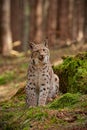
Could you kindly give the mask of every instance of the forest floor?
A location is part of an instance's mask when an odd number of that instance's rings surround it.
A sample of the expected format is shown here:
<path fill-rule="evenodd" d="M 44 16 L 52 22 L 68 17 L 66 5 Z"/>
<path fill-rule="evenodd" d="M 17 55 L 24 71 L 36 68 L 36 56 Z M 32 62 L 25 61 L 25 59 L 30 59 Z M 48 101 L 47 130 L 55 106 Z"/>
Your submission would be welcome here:
<path fill-rule="evenodd" d="M 24 53 L 18 53 L 17 51 L 17 54 L 14 54 L 10 57 L 6 57 L 8 58 L 1 56 L 0 57 L 0 83 L 1 81 L 0 86 L 0 102 L 3 101 L 10 99 L 18 90 L 21 87 L 25 84 L 27 77 L 26 78 L 27 72 L 27 71 L 29 59 L 30 52 L 27 52 L 29 53 L 25 55 Z M 73 55 L 74 55 L 80 52 L 85 51 L 87 50 L 87 44 L 85 48 L 85 45 L 83 49 L 83 47 L 79 47 L 79 48 L 74 46 L 70 47 L 62 48 L 59 49 L 53 48 L 52 47 L 50 51 L 51 55 L 51 61 L 52 65 L 57 65 L 61 63 L 62 63 L 63 59 L 62 61 L 62 56 Z"/>
<path fill-rule="evenodd" d="M 21 123 L 21 115 L 22 117 L 25 124 L 23 124 L 22 128 L 19 129 L 22 130 L 28 130 L 27 127 L 25 129 L 24 127 L 26 123 L 26 122 L 30 121 L 29 128 L 29 130 L 45 130 L 45 129 L 49 130 L 53 129 L 54 130 L 62 130 L 62 127 L 58 125 L 56 129 L 56 123 L 60 122 L 61 125 L 68 124 L 66 125 L 65 125 L 64 130 L 68 130 L 71 129 L 70 125 L 71 123 L 72 129 L 73 130 L 77 130 L 78 126 L 76 122 L 83 123 L 82 129 L 80 130 L 85 130 L 87 129 L 86 127 L 83 122 L 84 122 L 84 118 L 86 118 L 87 117 L 87 113 L 86 109 L 87 107 L 84 109 L 78 109 L 78 107 L 75 107 L 75 110 L 73 111 L 74 108 L 70 110 L 68 108 L 60 110 L 60 112 L 56 110 L 48 110 L 48 108 L 40 108 L 30 109 L 30 113 L 29 113 L 28 113 L 27 108 L 24 112 L 25 106 L 23 106 L 25 101 L 24 98 L 24 95 L 23 97 L 19 96 L 18 98 L 15 98 L 15 94 L 16 95 L 23 89 L 26 84 L 27 74 L 27 70 L 28 66 L 30 51 L 27 55 L 20 53 L 16 56 L 12 56 L 7 58 L 5 57 L 0 56 L 0 102 L 1 106 L 0 107 L 0 112 L 1 110 L 2 114 L 0 114 L 0 119 L 2 116 L 2 120 L 0 122 L 1 129 L 0 130 L 13 130 L 12 126 L 15 122 L 14 130 L 18 128 L 15 128 L 17 124 L 17 121 L 19 122 L 20 121 Z M 63 56 L 76 54 L 81 51 L 84 51 L 84 49 L 82 50 L 78 49 L 77 51 L 75 48 L 69 47 L 68 49 L 66 48 L 61 49 L 61 47 L 59 50 L 53 49 L 51 51 L 51 63 L 54 65 L 59 64 L 62 62 L 62 58 L 61 57 Z M 26 118 L 22 116 L 25 114 L 27 116 L 28 116 L 27 114 L 31 114 L 30 115 L 29 119 L 24 120 Z M 36 117 L 31 117 L 32 114 L 35 113 L 36 111 Z M 17 116 L 13 117 L 15 111 L 17 111 Z M 4 124 L 4 129 L 2 128 L 3 122 Z M 32 125 L 30 124 L 32 124 L 37 127 L 32 127 Z M 43 123 L 45 123 L 45 127 L 43 127 Z M 11 119 L 14 121 L 11 124 Z M 9 118 L 9 122 L 7 121 L 9 117 L 10 119 Z M 9 111 L 11 111 L 10 115 L 9 112 Z M 84 99 L 84 95 L 82 98 Z M 48 114 L 50 115 L 48 118 Z M 9 124 L 7 126 L 7 122 Z M 14 103 L 14 104 L 12 103 L 13 101 Z M 23 101 L 20 100 L 22 100 L 23 98 Z M 78 117 L 83 117 L 81 118 Z M 9 105 L 8 103 L 9 101 Z M 77 106 L 79 106 L 78 104 Z M 20 111 L 21 109 L 21 113 Z M 19 116 L 18 114 L 19 112 Z M 50 114 L 51 112 L 51 116 Z M 41 119 L 41 123 L 40 121 Z M 77 120 L 77 122 L 75 121 Z"/>
<path fill-rule="evenodd" d="M 27 77 L 26 78 L 27 73 L 29 58 L 30 52 L 26 55 L 23 53 L 17 53 L 17 55 L 13 55 L 10 57 L 6 57 L 8 58 L 1 56 L 0 59 L 0 102 L 10 99 L 18 90 L 21 87 L 25 84 Z M 77 53 L 77 51 L 76 50 L 72 50 L 72 48 L 66 49 L 68 48 L 63 48 L 65 49 L 60 50 L 62 49 L 57 50 L 51 49 L 51 61 L 52 65 L 56 65 L 62 63 L 62 59 L 61 57 L 65 55 L 72 55 Z"/>

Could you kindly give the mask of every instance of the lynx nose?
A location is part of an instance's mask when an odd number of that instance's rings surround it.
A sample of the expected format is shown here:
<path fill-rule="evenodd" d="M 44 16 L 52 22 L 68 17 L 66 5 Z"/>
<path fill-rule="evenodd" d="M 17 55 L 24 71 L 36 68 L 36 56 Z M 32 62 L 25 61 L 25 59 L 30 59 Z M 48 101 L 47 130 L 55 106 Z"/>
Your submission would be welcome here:
<path fill-rule="evenodd" d="M 43 54 L 42 56 L 41 54 L 39 57 L 39 60 L 43 60 L 44 58 Z"/>

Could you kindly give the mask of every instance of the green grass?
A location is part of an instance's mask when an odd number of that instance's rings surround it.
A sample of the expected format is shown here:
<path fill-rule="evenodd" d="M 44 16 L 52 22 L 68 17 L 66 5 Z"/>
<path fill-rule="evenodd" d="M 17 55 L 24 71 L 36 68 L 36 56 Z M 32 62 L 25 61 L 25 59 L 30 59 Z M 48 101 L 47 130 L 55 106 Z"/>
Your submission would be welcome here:
<path fill-rule="evenodd" d="M 56 99 L 51 103 L 44 107 L 40 107 L 28 108 L 27 107 L 25 103 L 25 94 L 22 94 L 22 93 L 9 100 L 11 101 L 1 103 L 0 108 L 0 125 L 2 129 L 7 130 L 17 130 L 22 129 L 24 130 L 31 129 L 31 128 L 40 130 L 40 127 L 43 130 L 48 129 L 57 128 L 61 127 L 59 126 L 66 127 L 67 125 L 71 125 L 66 121 L 65 122 L 64 118 L 65 117 L 61 118 L 61 114 L 60 115 L 60 119 L 57 115 L 59 114 L 57 113 L 61 113 L 64 111 L 65 113 L 68 112 L 72 115 L 70 116 L 75 115 L 77 117 L 75 123 L 77 122 L 77 124 L 80 123 L 80 124 L 86 121 L 86 117 L 84 115 L 78 114 L 77 115 L 76 114 L 74 111 L 79 109 L 79 110 L 84 112 L 86 110 L 87 104 L 87 97 L 86 95 L 76 94 L 67 93 L 63 95 L 61 95 L 59 99 Z"/>
<path fill-rule="evenodd" d="M 8 71 L 4 72 L 1 76 L 0 74 L 0 85 L 1 85 L 11 82 L 13 79 L 14 81 L 15 76 L 15 72 L 13 71 Z"/>
<path fill-rule="evenodd" d="M 58 99 L 57 99 L 50 104 L 49 107 L 50 108 L 54 109 L 58 109 L 67 107 L 71 107 L 77 103 L 78 101 L 79 103 L 79 100 L 80 94 L 75 94 L 67 93 L 65 94 Z"/>
<path fill-rule="evenodd" d="M 26 63 L 24 63 L 20 65 L 20 68 L 24 70 L 27 68 L 28 68 L 28 62 Z"/>
<path fill-rule="evenodd" d="M 26 72 L 28 68 L 28 64 L 26 63 L 22 63 L 21 65 L 17 65 L 17 66 L 12 69 L 14 70 L 6 70 L 4 73 L 2 70 L 2 74 L 0 76 L 0 85 L 10 84 L 8 83 L 12 82 L 19 82 L 20 81 L 21 82 L 22 80 L 23 82 L 26 76 L 27 72 Z M 19 69 L 18 70 L 18 68 L 19 68 Z M 26 74 L 25 75 L 25 73 L 26 73 Z M 15 85 L 16 85 L 16 84 L 15 83 Z"/>
<path fill-rule="evenodd" d="M 57 66 L 53 69 L 56 71 L 60 78 L 60 84 L 63 90 L 66 88 L 66 89 L 68 93 L 64 94 L 61 95 L 51 103 L 50 103 L 44 107 L 27 108 L 25 100 L 26 96 L 23 88 L 19 90 L 15 96 L 10 100 L 9 101 L 0 103 L 0 128 L 3 130 L 32 130 L 30 129 L 39 130 L 51 130 L 49 129 L 57 130 L 61 128 L 66 128 L 67 126 L 71 126 L 72 129 L 72 125 L 77 125 L 82 127 L 83 123 L 87 121 L 87 116 L 85 113 L 87 110 L 87 99 L 86 90 L 87 86 L 85 87 L 87 80 L 86 75 L 87 69 L 86 71 L 87 65 L 86 67 L 87 63 L 86 56 L 80 55 L 79 57 L 79 55 L 75 57 L 67 57 L 64 61 L 62 65 L 58 66 Z M 2 71 L 2 75 L 0 75 L 0 85 L 5 85 L 9 84 L 11 82 L 13 82 L 14 86 L 12 87 L 20 85 L 24 86 L 24 83 L 26 79 L 25 77 L 28 66 L 28 64 L 26 61 L 25 63 L 21 61 L 21 58 L 19 62 L 19 64 L 13 66 L 13 71 L 7 70 L 3 72 Z M 76 117 L 75 121 L 71 122 L 71 123 L 64 119 L 74 116 Z M 76 112 L 77 110 L 77 114 Z M 65 116 L 64 114 L 65 112 Z"/>

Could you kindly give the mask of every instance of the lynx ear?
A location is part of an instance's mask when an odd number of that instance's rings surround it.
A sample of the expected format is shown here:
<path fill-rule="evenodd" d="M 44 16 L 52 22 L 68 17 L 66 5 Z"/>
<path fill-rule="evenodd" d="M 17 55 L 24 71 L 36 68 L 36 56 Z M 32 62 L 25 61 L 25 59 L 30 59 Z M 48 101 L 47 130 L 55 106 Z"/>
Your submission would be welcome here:
<path fill-rule="evenodd" d="M 46 38 L 43 43 L 44 45 L 44 46 L 48 47 L 48 38 Z"/>
<path fill-rule="evenodd" d="M 35 43 L 34 42 L 30 42 L 29 45 L 30 49 L 33 50 L 35 46 Z"/>

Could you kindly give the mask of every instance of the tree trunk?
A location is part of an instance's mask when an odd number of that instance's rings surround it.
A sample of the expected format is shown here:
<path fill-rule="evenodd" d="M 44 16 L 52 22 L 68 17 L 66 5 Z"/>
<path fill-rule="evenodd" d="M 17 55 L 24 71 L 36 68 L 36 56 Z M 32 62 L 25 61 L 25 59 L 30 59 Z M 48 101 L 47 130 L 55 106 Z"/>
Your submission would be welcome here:
<path fill-rule="evenodd" d="M 38 0 L 36 11 L 36 31 L 35 40 L 39 42 L 42 40 L 43 28 L 43 23 L 42 25 L 43 17 L 43 0 Z"/>
<path fill-rule="evenodd" d="M 60 9 L 59 21 L 59 25 L 60 37 L 62 39 L 67 39 L 69 36 L 69 27 L 68 22 L 69 8 L 69 0 L 61 0 Z"/>
<path fill-rule="evenodd" d="M 29 0 L 29 6 L 30 10 L 29 19 L 29 41 L 34 41 L 35 40 L 36 30 L 36 10 L 37 4 L 37 0 Z"/>
<path fill-rule="evenodd" d="M 57 9 L 58 7 L 57 0 L 50 0 L 49 3 L 48 12 L 47 21 L 48 19 L 47 24 L 47 36 L 49 37 L 49 41 L 52 46 L 55 42 L 56 36 L 57 20 Z"/>
<path fill-rule="evenodd" d="M 23 0 L 11 0 L 11 22 L 12 36 L 13 42 L 17 41 L 21 41 L 22 39 L 22 32 L 23 30 L 22 31 L 23 27 L 22 29 L 23 23 L 23 10 L 24 12 L 23 8 L 24 4 L 23 6 Z"/>
<path fill-rule="evenodd" d="M 47 27 L 48 15 L 49 2 L 49 0 L 44 0 L 43 3 L 43 34 L 45 39 L 47 36 Z"/>
<path fill-rule="evenodd" d="M 84 39 L 84 0 L 78 0 L 74 1 L 74 9 L 75 7 L 73 14 L 74 12 L 73 17 L 73 32 L 72 30 L 73 36 L 74 41 L 75 39 L 79 42 L 83 40 L 81 39 Z"/>
<path fill-rule="evenodd" d="M 24 0 L 26 1 L 23 1 L 23 7 L 22 8 L 23 12 L 23 16 L 21 17 L 23 17 L 22 24 L 22 31 L 23 29 L 22 34 L 22 49 L 25 53 L 28 49 L 28 42 L 29 38 L 28 40 L 29 30 L 29 4 L 28 0 Z"/>
<path fill-rule="evenodd" d="M 84 28 L 84 32 L 85 42 L 87 42 L 87 0 L 85 0 L 85 8 L 84 6 L 85 14 L 85 19 Z"/>
<path fill-rule="evenodd" d="M 72 34 L 73 40 L 77 40 L 78 29 L 77 24 L 77 19 L 78 21 L 77 14 L 77 8 L 76 1 L 74 0 L 74 4 L 73 17 L 73 23 Z"/>
<path fill-rule="evenodd" d="M 73 30 L 72 25 L 73 27 L 73 23 L 72 20 L 73 22 L 73 17 L 74 5 L 74 0 L 69 0 L 69 13 L 68 17 L 69 21 L 68 23 L 69 27 L 69 36 L 70 42 L 72 40 L 73 42 L 72 32 L 72 28 Z"/>
<path fill-rule="evenodd" d="M 84 15 L 85 17 L 84 12 L 84 0 L 78 0 L 77 3 L 78 1 L 77 5 L 78 3 L 78 15 L 77 13 L 78 17 L 78 34 L 77 38 L 78 42 L 84 41 Z"/>
<path fill-rule="evenodd" d="M 3 0 L 0 0 L 0 54 L 2 51 L 2 41 L 1 37 L 2 31 L 1 33 L 2 26 L 1 28 L 2 20 L 1 21 L 2 13 L 2 6 Z"/>
<path fill-rule="evenodd" d="M 10 0 L 3 0 L 2 4 L 2 8 L 1 23 L 1 38 L 2 42 L 1 40 L 3 46 L 2 51 L 3 55 L 6 56 L 10 55 L 10 53 L 12 49 L 12 39 L 11 35 L 10 22 Z"/>

